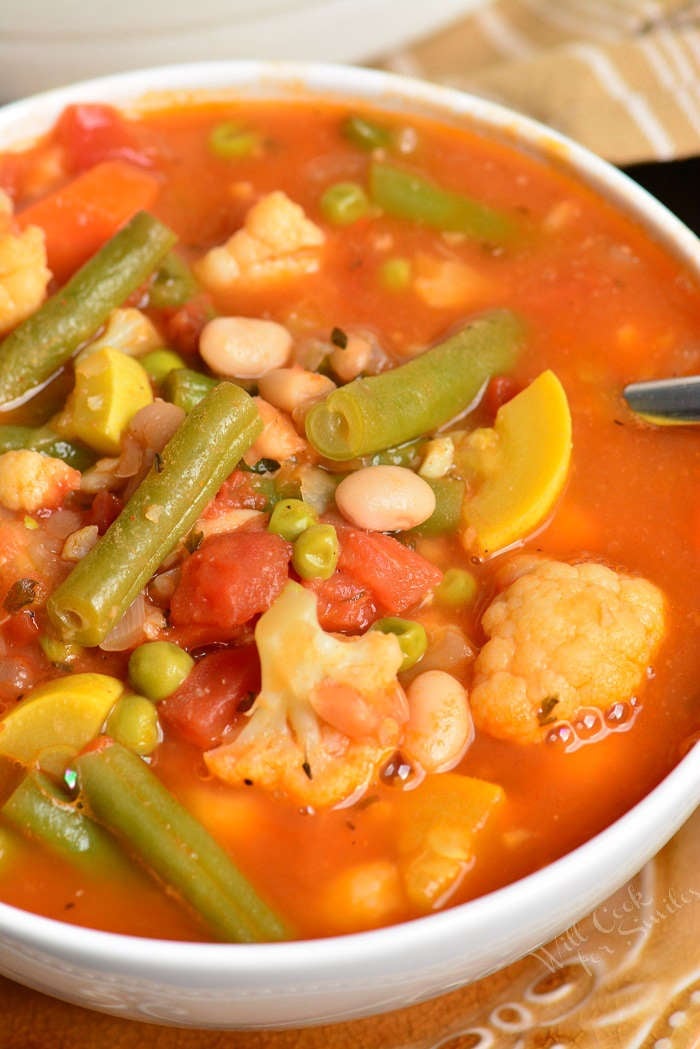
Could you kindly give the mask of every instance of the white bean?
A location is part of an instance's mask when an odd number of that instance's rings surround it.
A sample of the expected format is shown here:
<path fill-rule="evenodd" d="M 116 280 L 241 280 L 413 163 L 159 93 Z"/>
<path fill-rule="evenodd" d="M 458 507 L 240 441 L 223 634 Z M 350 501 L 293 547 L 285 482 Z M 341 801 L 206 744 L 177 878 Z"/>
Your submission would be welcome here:
<path fill-rule="evenodd" d="M 327 376 L 298 367 L 273 368 L 260 378 L 259 388 L 261 396 L 275 407 L 290 414 L 331 392 L 335 387 L 335 383 Z"/>
<path fill-rule="evenodd" d="M 474 727 L 466 691 L 456 678 L 444 671 L 430 670 L 422 673 L 412 681 L 407 690 L 409 709 L 409 718 L 405 726 L 402 750 L 410 759 L 414 759 L 426 773 L 444 772 L 455 767 L 474 738 Z"/>
<path fill-rule="evenodd" d="M 422 523 L 430 517 L 435 509 L 436 502 L 433 490 L 427 482 L 408 468 L 394 465 L 379 465 L 361 468 L 342 480 L 336 490 L 336 504 L 341 514 L 354 525 L 370 530 L 383 531 L 407 530 Z"/>
<path fill-rule="evenodd" d="M 345 347 L 337 347 L 332 351 L 329 360 L 334 372 L 342 382 L 348 382 L 354 379 L 367 369 L 372 359 L 372 346 L 368 339 L 357 335 L 349 335 Z"/>
<path fill-rule="evenodd" d="M 217 317 L 206 324 L 201 332 L 199 349 L 201 356 L 214 373 L 220 376 L 242 379 L 257 379 L 272 369 L 281 367 L 288 362 L 292 346 L 292 337 L 284 326 L 273 321 L 246 317 Z"/>
<path fill-rule="evenodd" d="M 251 464 L 262 458 L 269 458 L 281 461 L 304 452 L 308 444 L 297 432 L 290 418 L 260 397 L 254 397 L 254 401 L 263 424 L 263 430 L 245 456 L 245 461 Z"/>

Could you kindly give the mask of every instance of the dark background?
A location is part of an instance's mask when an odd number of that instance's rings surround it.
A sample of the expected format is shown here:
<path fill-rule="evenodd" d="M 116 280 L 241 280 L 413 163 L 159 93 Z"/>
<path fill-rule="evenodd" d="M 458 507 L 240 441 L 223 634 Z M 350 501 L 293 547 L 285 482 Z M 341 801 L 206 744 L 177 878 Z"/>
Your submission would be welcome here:
<path fill-rule="evenodd" d="M 664 163 L 639 164 L 623 169 L 629 175 L 660 200 L 682 220 L 696 232 L 700 234 L 700 156 L 688 159 Z"/>

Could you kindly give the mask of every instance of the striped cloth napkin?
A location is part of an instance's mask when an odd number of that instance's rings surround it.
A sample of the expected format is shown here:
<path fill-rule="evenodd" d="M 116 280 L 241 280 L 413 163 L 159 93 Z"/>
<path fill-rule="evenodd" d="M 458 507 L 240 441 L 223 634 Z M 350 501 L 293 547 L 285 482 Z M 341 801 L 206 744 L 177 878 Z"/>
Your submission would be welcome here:
<path fill-rule="evenodd" d="M 567 134 L 618 165 L 673 159 L 700 154 L 700 2 L 696 0 L 489 0 L 434 35 L 379 61 L 383 68 L 464 89 L 509 105 Z"/>

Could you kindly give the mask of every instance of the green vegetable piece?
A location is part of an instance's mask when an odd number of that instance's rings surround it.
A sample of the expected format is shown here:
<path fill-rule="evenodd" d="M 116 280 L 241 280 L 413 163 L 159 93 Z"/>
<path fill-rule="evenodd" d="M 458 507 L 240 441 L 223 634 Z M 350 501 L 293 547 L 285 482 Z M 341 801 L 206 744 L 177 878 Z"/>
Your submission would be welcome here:
<path fill-rule="evenodd" d="M 175 404 L 189 414 L 196 406 L 217 384 L 219 380 L 188 368 L 179 368 L 169 372 L 163 383 L 163 394 L 165 399 Z"/>
<path fill-rule="evenodd" d="M 194 664 L 192 657 L 175 643 L 166 641 L 152 641 L 138 646 L 131 654 L 128 665 L 129 678 L 133 686 L 150 700 L 157 701 L 164 699 L 177 689 L 189 674 Z"/>
<path fill-rule="evenodd" d="M 460 525 L 463 503 L 465 495 L 465 485 L 463 481 L 454 477 L 443 477 L 441 478 L 424 478 L 434 492 L 436 499 L 435 509 L 429 518 L 420 525 L 411 530 L 411 534 L 417 534 L 425 536 L 431 536 L 456 533 Z"/>
<path fill-rule="evenodd" d="M 161 738 L 157 709 L 152 701 L 144 696 L 131 693 L 127 693 L 119 699 L 108 716 L 106 724 L 106 733 L 117 742 L 136 754 L 143 756 L 150 755 L 155 749 Z"/>
<path fill-rule="evenodd" d="M 66 409 L 66 416 L 74 433 L 90 447 L 103 455 L 117 455 L 121 447 L 121 437 L 133 415 L 142 408 L 152 403 L 153 395 L 148 376 L 139 361 L 116 349 L 105 347 L 78 359 L 75 368 L 75 385 Z"/>
<path fill-rule="evenodd" d="M 380 280 L 383 286 L 387 289 L 393 292 L 397 292 L 405 290 L 409 287 L 411 281 L 412 271 L 410 260 L 403 257 L 396 257 L 384 260 L 379 269 Z"/>
<path fill-rule="evenodd" d="M 249 157 L 259 151 L 261 140 L 259 133 L 245 128 L 234 122 L 222 122 L 211 131 L 208 142 L 211 152 L 216 156 L 223 159 L 232 159 Z"/>
<path fill-rule="evenodd" d="M 175 234 L 149 213 L 139 212 L 75 273 L 65 286 L 49 299 L 33 314 L 13 330 L 0 345 L 0 405 L 6 406 L 43 384 L 106 320 L 111 310 L 121 305 L 148 277 L 159 264 L 176 240 Z"/>
<path fill-rule="evenodd" d="M 103 745 L 82 754 L 76 762 L 81 790 L 92 814 L 152 871 L 156 877 L 180 895 L 201 917 L 220 940 L 238 942 L 282 940 L 289 934 L 280 920 L 260 898 L 226 853 L 195 818 L 176 800 L 141 759 L 118 744 L 106 740 Z"/>
<path fill-rule="evenodd" d="M 24 835 L 38 841 L 73 864 L 98 873 L 113 875 L 127 871 L 133 873 L 131 866 L 119 847 L 102 828 L 77 808 L 68 796 L 46 774 L 31 772 L 26 775 L 2 807 L 2 815 Z"/>
<path fill-rule="evenodd" d="M 268 526 L 269 531 L 280 536 L 286 540 L 292 542 L 311 526 L 318 523 L 318 517 L 315 511 L 310 505 L 299 499 L 283 499 L 275 504 L 271 514 Z"/>
<path fill-rule="evenodd" d="M 427 649 L 427 634 L 422 624 L 416 621 L 404 619 L 399 617 L 385 617 L 375 622 L 371 628 L 386 634 L 392 634 L 397 637 L 403 656 L 400 672 L 411 668 L 422 659 Z"/>
<path fill-rule="evenodd" d="M 307 413 L 305 424 L 307 437 L 317 452 L 329 459 L 343 461 L 375 453 L 412 440 L 436 429 L 469 409 L 490 377 L 510 371 L 523 339 L 523 326 L 511 311 L 497 310 L 482 315 L 447 340 L 406 363 L 379 375 L 358 379 L 333 391 Z"/>
<path fill-rule="evenodd" d="M 503 244 L 513 239 L 518 229 L 515 220 L 506 214 L 465 195 L 447 190 L 420 176 L 385 162 L 373 161 L 370 170 L 370 199 L 387 214 L 397 218 L 409 220 L 443 232 L 458 232 L 478 240 L 493 244 Z"/>
<path fill-rule="evenodd" d="M 353 114 L 345 120 L 341 129 L 343 136 L 354 145 L 367 152 L 382 148 L 389 148 L 392 144 L 393 136 L 390 129 L 374 121 Z"/>
<path fill-rule="evenodd" d="M 234 383 L 218 383 L 185 420 L 165 447 L 160 457 L 107 531 L 52 594 L 46 604 L 49 617 L 60 637 L 65 641 L 97 646 L 121 617 L 164 559 L 189 532 L 203 509 L 263 428 L 253 400 Z"/>
<path fill-rule="evenodd" d="M 185 368 L 185 361 L 174 351 L 164 348 L 151 351 L 139 359 L 140 364 L 154 384 L 160 385 L 173 370 Z"/>
<path fill-rule="evenodd" d="M 440 583 L 435 591 L 435 598 L 440 604 L 453 608 L 460 608 L 469 605 L 475 598 L 478 587 L 477 581 L 472 573 L 466 570 L 454 567 L 446 570 Z"/>
<path fill-rule="evenodd" d="M 331 524 L 314 524 L 305 530 L 295 541 L 293 547 L 292 563 L 299 576 L 304 579 L 328 579 L 333 573 L 337 565 L 340 551 L 339 541 L 336 530 Z"/>
<path fill-rule="evenodd" d="M 80 645 L 68 644 L 43 633 L 38 640 L 44 654 L 49 661 L 55 665 L 61 667 L 67 667 L 76 660 L 83 650 Z"/>
<path fill-rule="evenodd" d="M 84 673 L 56 679 L 35 688 L 9 711 L 0 722 L 0 753 L 27 766 L 38 766 L 43 770 L 59 776 L 78 751 L 99 734 L 110 710 L 123 691 L 123 683 L 116 678 L 96 673 Z"/>
<path fill-rule="evenodd" d="M 149 305 L 159 309 L 176 309 L 182 306 L 197 294 L 199 288 L 196 280 L 191 270 L 182 257 L 172 250 L 166 256 L 156 272 L 149 290 Z"/>
<path fill-rule="evenodd" d="M 320 201 L 321 212 L 326 220 L 334 225 L 343 226 L 349 225 L 368 214 L 370 206 L 365 190 L 357 183 L 348 181 L 334 184 L 327 188 L 322 195 Z"/>
<path fill-rule="evenodd" d="M 93 465 L 95 458 L 94 454 L 82 444 L 64 439 L 48 427 L 38 428 L 8 424 L 0 426 L 0 454 L 10 450 L 23 449 L 32 449 L 62 460 L 71 466 L 82 471 Z"/>

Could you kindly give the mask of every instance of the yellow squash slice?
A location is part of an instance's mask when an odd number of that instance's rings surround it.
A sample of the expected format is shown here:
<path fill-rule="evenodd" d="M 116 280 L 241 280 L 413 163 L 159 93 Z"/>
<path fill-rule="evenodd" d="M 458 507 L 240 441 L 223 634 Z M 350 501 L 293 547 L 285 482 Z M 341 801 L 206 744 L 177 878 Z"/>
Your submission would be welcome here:
<path fill-rule="evenodd" d="M 26 765 L 59 775 L 63 773 L 67 763 L 92 739 L 99 733 L 111 708 L 124 690 L 122 682 L 110 676 L 96 673 L 82 673 L 54 680 L 35 688 L 0 721 L 0 754 Z"/>
<path fill-rule="evenodd" d="M 565 391 L 555 374 L 548 370 L 539 375 L 529 386 L 499 409 L 493 428 L 478 429 L 467 436 L 458 449 L 458 460 L 468 487 L 462 514 L 461 539 L 466 549 L 483 557 L 489 556 L 527 537 L 549 514 L 565 484 L 571 456 L 571 416 Z"/>

